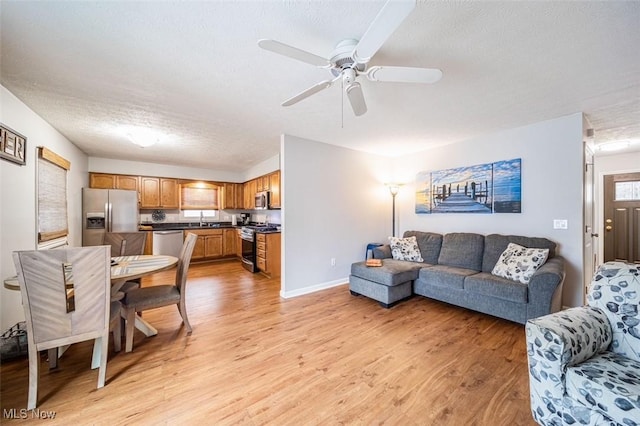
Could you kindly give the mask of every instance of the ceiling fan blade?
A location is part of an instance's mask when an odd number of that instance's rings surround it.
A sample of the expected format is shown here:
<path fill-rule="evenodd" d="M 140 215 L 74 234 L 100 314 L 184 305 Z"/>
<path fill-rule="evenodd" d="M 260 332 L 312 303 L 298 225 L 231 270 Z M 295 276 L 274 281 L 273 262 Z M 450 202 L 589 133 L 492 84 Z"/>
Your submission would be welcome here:
<path fill-rule="evenodd" d="M 363 115 L 367 110 L 367 108 L 363 94 L 361 86 L 358 82 L 354 82 L 345 87 L 345 91 L 349 100 L 355 115 L 358 116 Z"/>
<path fill-rule="evenodd" d="M 274 40 L 266 39 L 262 39 L 258 41 L 258 45 L 262 48 L 269 51 L 285 56 L 310 64 L 319 67 L 330 67 L 331 65 L 328 59 L 319 56 L 294 47 L 288 45 Z"/>
<path fill-rule="evenodd" d="M 331 86 L 335 80 L 328 80 L 320 82 L 298 94 L 288 99 L 282 103 L 282 106 L 290 106 L 314 94 Z"/>
<path fill-rule="evenodd" d="M 353 52 L 352 56 L 359 64 L 367 64 L 383 44 L 400 25 L 405 18 L 412 12 L 416 4 L 416 0 L 388 0 L 369 27 L 358 43 Z"/>
<path fill-rule="evenodd" d="M 394 82 L 413 83 L 434 83 L 438 81 L 442 78 L 442 71 L 438 69 L 407 67 L 381 66 L 375 66 L 368 69 L 366 73 L 367 78 L 372 81 Z"/>

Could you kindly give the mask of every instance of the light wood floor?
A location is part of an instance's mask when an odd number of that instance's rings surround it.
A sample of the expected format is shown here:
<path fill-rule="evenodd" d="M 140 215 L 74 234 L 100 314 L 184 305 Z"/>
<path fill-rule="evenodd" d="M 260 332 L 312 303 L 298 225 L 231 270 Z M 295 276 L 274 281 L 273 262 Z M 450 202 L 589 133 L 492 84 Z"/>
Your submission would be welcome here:
<path fill-rule="evenodd" d="M 39 385 L 39 410 L 57 413 L 47 424 L 197 424 L 296 425 L 318 424 L 479 425 L 534 425 L 529 409 L 528 380 L 523 326 L 417 296 L 387 311 L 368 298 L 351 296 L 346 285 L 289 300 L 279 298 L 279 282 L 245 272 L 237 261 L 194 265 L 189 270 L 187 307 L 194 334 L 186 336 L 176 308 L 170 307 L 144 312 L 145 318 L 160 330 L 158 335 L 149 339 L 137 332 L 132 353 L 110 353 L 106 387 L 96 390 L 97 371 L 90 370 L 91 343 L 75 344 L 63 355 L 56 370 L 49 371 L 43 361 Z M 26 358 L 4 363 L 1 367 L 0 389 L 3 414 L 12 408 L 25 409 L 27 400 L 28 364 Z M 142 285 L 158 284 L 173 271 L 146 278 Z M 17 422 L 2 418 L 0 423 Z"/>

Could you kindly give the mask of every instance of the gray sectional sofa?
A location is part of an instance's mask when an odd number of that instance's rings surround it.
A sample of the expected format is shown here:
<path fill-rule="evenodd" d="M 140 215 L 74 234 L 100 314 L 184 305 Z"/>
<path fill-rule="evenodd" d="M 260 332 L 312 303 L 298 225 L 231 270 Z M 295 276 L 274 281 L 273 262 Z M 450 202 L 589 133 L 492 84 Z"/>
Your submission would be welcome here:
<path fill-rule="evenodd" d="M 559 311 L 561 307 L 562 286 L 565 274 L 563 258 L 556 255 L 556 244 L 548 239 L 496 234 L 486 235 L 471 233 L 451 233 L 443 235 L 429 232 L 406 231 L 404 237 L 415 236 L 424 262 L 412 262 L 392 259 L 390 245 L 385 245 L 374 249 L 373 257 L 383 259 L 382 267 L 369 267 L 363 262 L 353 263 L 349 283 L 351 294 L 366 296 L 378 301 L 383 307 L 389 307 L 415 294 L 435 299 L 523 324 L 529 319 Z M 491 271 L 510 242 L 529 248 L 550 249 L 547 261 L 536 271 L 527 284 L 493 275 Z"/>

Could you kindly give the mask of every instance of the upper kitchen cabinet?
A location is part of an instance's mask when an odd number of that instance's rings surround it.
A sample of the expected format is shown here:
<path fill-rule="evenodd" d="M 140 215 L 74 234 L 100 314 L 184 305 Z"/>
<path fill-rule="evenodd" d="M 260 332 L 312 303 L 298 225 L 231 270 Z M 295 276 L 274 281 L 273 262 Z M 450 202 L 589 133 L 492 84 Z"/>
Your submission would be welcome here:
<path fill-rule="evenodd" d="M 244 209 L 255 209 L 255 196 L 257 192 L 257 178 L 252 180 L 245 183 L 243 188 L 244 194 Z"/>
<path fill-rule="evenodd" d="M 178 181 L 174 179 L 151 177 L 140 177 L 141 193 L 141 202 L 140 207 L 143 209 L 151 209 L 155 208 L 162 209 L 179 209 L 179 200 Z"/>
<path fill-rule="evenodd" d="M 280 191 L 280 171 L 278 170 L 268 175 L 270 196 L 270 208 L 278 209 L 281 208 Z"/>
<path fill-rule="evenodd" d="M 180 183 L 180 197 L 179 204 L 181 210 L 219 210 L 220 186 L 209 183 L 198 182 Z"/>
<path fill-rule="evenodd" d="M 139 187 L 139 176 L 122 175 L 98 173 L 90 173 L 90 188 L 103 189 L 111 189 L 134 190 L 138 191 Z"/>
<path fill-rule="evenodd" d="M 221 209 L 244 209 L 243 184 L 233 183 L 224 183 L 222 190 L 221 203 Z"/>
<path fill-rule="evenodd" d="M 257 192 L 268 191 L 270 190 L 270 184 L 269 175 L 265 175 L 259 177 L 255 179 L 257 188 L 256 187 Z"/>

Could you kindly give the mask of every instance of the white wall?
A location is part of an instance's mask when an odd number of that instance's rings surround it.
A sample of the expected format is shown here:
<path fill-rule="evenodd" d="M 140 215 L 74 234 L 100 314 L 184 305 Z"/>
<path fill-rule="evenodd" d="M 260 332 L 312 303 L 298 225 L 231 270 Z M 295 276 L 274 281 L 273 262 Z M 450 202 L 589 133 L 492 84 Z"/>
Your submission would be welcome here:
<path fill-rule="evenodd" d="M 396 177 L 408 184 L 402 187 L 398 196 L 398 207 L 400 235 L 406 230 L 423 230 L 441 233 L 464 232 L 513 234 L 549 238 L 559 245 L 559 252 L 567 261 L 567 273 L 563 293 L 563 304 L 567 306 L 577 306 L 582 304 L 582 180 L 582 113 L 563 117 L 472 139 L 467 141 L 401 157 L 395 160 L 396 170 L 403 174 Z M 436 170 L 494 162 L 515 158 L 522 158 L 522 214 L 415 214 L 415 177 L 418 172 Z M 568 219 L 568 230 L 552 230 L 553 219 Z"/>
<path fill-rule="evenodd" d="M 239 182 L 245 182 L 253 179 L 270 173 L 279 169 L 280 169 L 280 155 L 278 154 L 252 167 L 243 173 L 243 179 L 239 180 Z"/>
<path fill-rule="evenodd" d="M 595 232 L 601 236 L 598 240 L 598 259 L 604 259 L 604 190 L 603 188 L 604 176 L 614 174 L 640 172 L 640 151 L 626 153 L 613 155 L 596 155 L 594 162 L 595 184 L 596 210 L 595 217 Z"/>
<path fill-rule="evenodd" d="M 95 172 L 149 176 L 190 179 L 197 180 L 205 180 L 225 182 L 244 182 L 243 177 L 243 173 L 194 168 L 142 162 L 110 159 L 94 157 L 90 157 L 88 162 L 89 172 Z"/>
<path fill-rule="evenodd" d="M 81 188 L 88 184 L 88 164 L 87 156 L 6 89 L 0 85 L 0 122 L 27 137 L 26 166 L 21 166 L 0 159 L 0 237 L 0 280 L 16 274 L 12 256 L 13 250 L 32 250 L 36 248 L 37 230 L 36 213 L 36 146 L 44 146 L 70 161 L 71 165 L 67 182 L 68 188 L 69 244 L 75 246 L 80 246 L 82 237 L 81 224 Z M 24 319 L 20 296 L 20 292 L 8 290 L 2 286 L 0 290 L 0 302 L 1 312 L 0 327 L 2 331 Z"/>
<path fill-rule="evenodd" d="M 282 199 L 282 250 L 283 268 L 281 293 L 282 297 L 290 297 L 348 282 L 351 263 L 364 259 L 366 244 L 370 242 L 383 241 L 389 235 L 391 198 L 383 184 L 389 172 L 390 159 L 283 134 L 281 145 Z M 336 258 L 336 265 L 331 267 L 331 258 Z"/>

